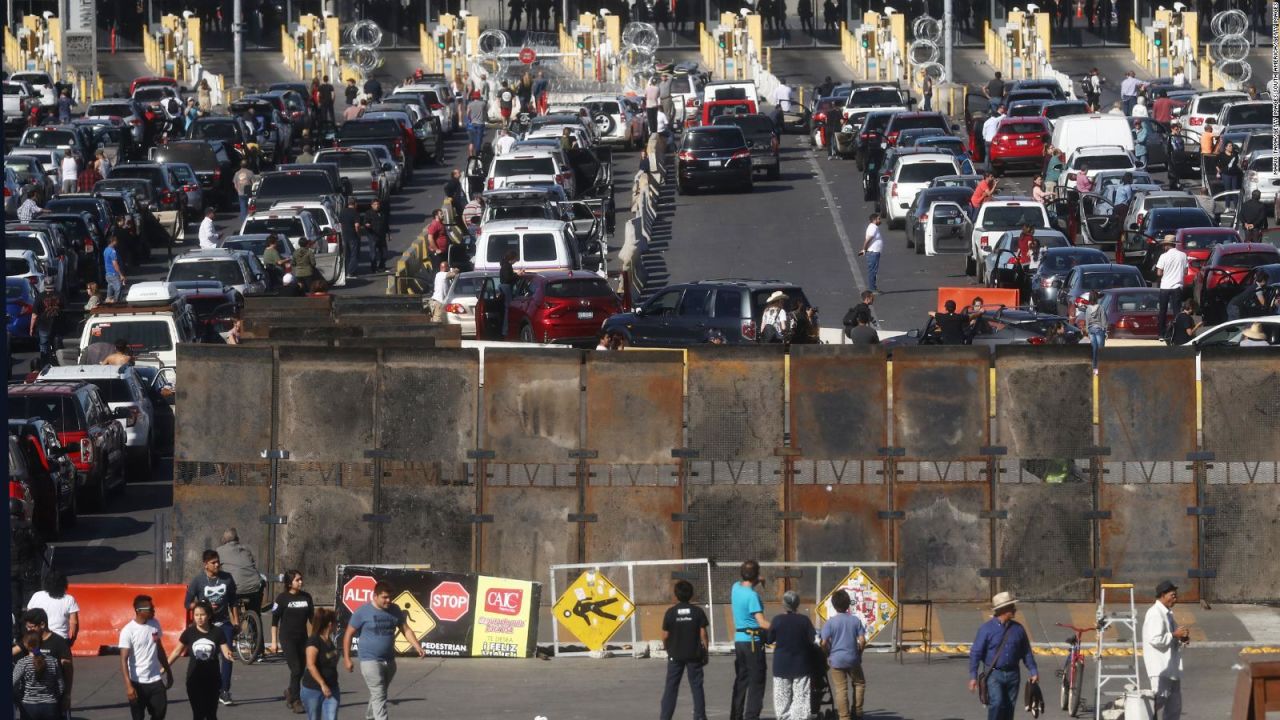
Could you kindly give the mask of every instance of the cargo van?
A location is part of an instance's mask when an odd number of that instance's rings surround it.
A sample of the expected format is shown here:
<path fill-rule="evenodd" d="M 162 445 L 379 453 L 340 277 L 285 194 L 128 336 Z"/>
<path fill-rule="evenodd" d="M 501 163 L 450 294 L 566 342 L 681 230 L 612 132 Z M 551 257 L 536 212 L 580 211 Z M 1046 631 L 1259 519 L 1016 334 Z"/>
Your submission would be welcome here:
<path fill-rule="evenodd" d="M 567 270 L 578 270 L 583 268 L 581 257 L 572 225 L 560 220 L 529 219 L 486 222 L 477 240 L 474 259 L 474 271 L 495 271 L 499 269 L 502 258 L 508 251 L 515 250 L 518 256 L 514 265 L 516 269 L 530 271 Z"/>
<path fill-rule="evenodd" d="M 1134 142 L 1129 120 L 1125 116 L 1094 113 L 1060 117 L 1055 121 L 1052 139 L 1052 144 L 1069 157 L 1079 148 L 1092 146 L 1118 146 L 1132 153 L 1134 149 Z"/>

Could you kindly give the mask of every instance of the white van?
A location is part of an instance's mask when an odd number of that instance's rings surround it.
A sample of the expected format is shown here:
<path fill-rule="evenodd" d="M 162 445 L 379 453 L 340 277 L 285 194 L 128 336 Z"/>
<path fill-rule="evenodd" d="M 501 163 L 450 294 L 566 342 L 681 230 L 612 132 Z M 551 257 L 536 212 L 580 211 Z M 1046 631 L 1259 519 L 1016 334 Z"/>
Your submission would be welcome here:
<path fill-rule="evenodd" d="M 1054 123 L 1052 144 L 1070 157 L 1079 148 L 1093 146 L 1118 146 L 1132 153 L 1134 149 L 1134 142 L 1130 122 L 1126 117 L 1119 115 L 1093 113 L 1060 117 Z"/>
<path fill-rule="evenodd" d="M 573 270 L 582 269 L 582 263 L 572 225 L 561 220 L 529 219 L 492 221 L 483 226 L 481 234 L 477 239 L 474 260 L 474 271 L 498 271 L 503 256 L 509 251 L 515 250 L 519 254 L 514 268 L 530 271 Z"/>

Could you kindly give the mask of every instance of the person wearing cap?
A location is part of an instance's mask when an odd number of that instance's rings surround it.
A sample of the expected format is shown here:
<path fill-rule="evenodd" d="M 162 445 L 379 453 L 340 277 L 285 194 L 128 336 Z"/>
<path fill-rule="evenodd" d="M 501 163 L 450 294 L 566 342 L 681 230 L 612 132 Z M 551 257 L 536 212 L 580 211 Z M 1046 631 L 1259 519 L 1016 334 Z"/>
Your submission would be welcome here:
<path fill-rule="evenodd" d="M 1163 337 L 1166 329 L 1167 314 L 1171 308 L 1176 309 L 1182 298 L 1184 283 L 1189 264 L 1188 255 L 1177 247 L 1176 238 L 1173 234 L 1166 234 L 1161 241 L 1163 251 L 1155 265 L 1155 273 L 1159 280 L 1159 302 L 1157 319 L 1158 327 L 1158 337 Z"/>
<path fill-rule="evenodd" d="M 1264 325 L 1260 322 L 1255 322 L 1242 331 L 1242 336 L 1238 347 L 1270 347 L 1270 343 L 1267 336 Z"/>
<path fill-rule="evenodd" d="M 969 654 L 969 690 L 976 693 L 980 681 L 986 683 L 988 694 L 988 720 L 1013 720 L 1020 687 L 1019 662 L 1026 665 L 1031 683 L 1038 683 L 1038 670 L 1028 635 L 1024 627 L 1015 620 L 1017 599 L 1008 591 L 996 594 L 992 600 L 992 618 L 980 626 Z M 985 669 L 979 674 L 980 662 Z"/>
<path fill-rule="evenodd" d="M 767 634 L 768 642 L 774 645 L 773 700 L 777 720 L 807 720 L 810 708 L 810 662 L 814 649 L 815 628 L 808 616 L 797 612 L 800 602 L 800 595 L 795 590 L 788 590 L 783 597 L 784 612 L 772 618 Z"/>
<path fill-rule="evenodd" d="M 1155 589 L 1156 600 L 1146 612 L 1142 625 L 1143 663 L 1152 688 L 1155 692 L 1155 708 L 1160 720 L 1177 720 L 1181 717 L 1182 705 L 1180 683 L 1182 669 L 1181 646 L 1190 642 L 1188 628 L 1178 626 L 1173 613 L 1173 608 L 1177 603 L 1177 586 L 1165 579 Z"/>
<path fill-rule="evenodd" d="M 759 563 L 754 560 L 746 560 L 740 566 L 740 581 L 734 584 L 731 591 L 731 605 L 735 631 L 734 635 L 735 673 L 731 699 L 730 717 L 736 720 L 759 720 L 765 690 L 767 670 L 764 635 L 772 626 L 763 614 L 763 605 L 757 588 L 761 583 Z"/>
<path fill-rule="evenodd" d="M 148 715 L 154 720 L 163 720 L 167 711 L 167 689 L 173 685 L 173 676 L 163 644 L 161 627 L 155 618 L 155 608 L 151 596 L 138 594 L 134 599 L 135 618 L 121 629 L 118 640 L 120 666 L 132 717 L 139 720 Z"/>
<path fill-rule="evenodd" d="M 832 693 L 839 719 L 862 718 L 865 692 L 865 677 L 861 663 L 862 654 L 867 642 L 865 627 L 857 614 L 849 612 L 852 602 L 846 590 L 840 589 L 831 595 L 829 617 L 822 627 L 820 635 L 821 646 L 827 654 L 827 663 L 831 671 Z M 852 713 L 850 709 L 850 688 L 852 688 Z"/>

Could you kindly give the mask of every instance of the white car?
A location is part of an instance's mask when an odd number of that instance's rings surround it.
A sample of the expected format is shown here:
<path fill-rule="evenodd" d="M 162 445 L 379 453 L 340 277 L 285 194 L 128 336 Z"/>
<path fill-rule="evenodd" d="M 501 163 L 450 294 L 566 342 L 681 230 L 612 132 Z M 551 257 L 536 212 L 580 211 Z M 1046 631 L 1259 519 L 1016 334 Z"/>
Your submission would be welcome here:
<path fill-rule="evenodd" d="M 265 271 L 256 255 L 250 251 L 219 248 L 191 250 L 175 258 L 166 278 L 166 282 L 171 283 L 183 281 L 212 280 L 232 288 L 244 296 L 260 295 L 266 292 L 266 278 Z M 246 232 L 253 233 L 260 231 L 252 230 Z"/>
<path fill-rule="evenodd" d="M 1137 171 L 1137 165 L 1131 152 L 1119 146 L 1092 146 L 1080 148 L 1068 156 L 1065 169 L 1064 186 L 1074 190 L 1082 168 L 1086 168 L 1085 173 L 1092 179 L 1100 172 L 1106 170 Z"/>
<path fill-rule="evenodd" d="M 1195 346 L 1198 350 L 1206 347 L 1221 346 L 1237 347 L 1243 338 L 1242 333 L 1256 323 L 1261 323 L 1269 345 L 1273 349 L 1280 349 L 1280 316 L 1273 315 L 1243 319 L 1231 320 L 1213 327 L 1201 331 L 1184 346 Z"/>
<path fill-rule="evenodd" d="M 392 94 L 403 92 L 411 92 L 419 95 L 426 104 L 429 110 L 438 118 L 445 133 L 450 133 L 457 129 L 456 115 L 453 110 L 453 91 L 447 83 L 414 83 L 400 86 Z"/>
<path fill-rule="evenodd" d="M 943 176 L 961 174 L 960 164 L 956 157 L 950 153 L 922 153 L 902 156 L 896 163 L 887 187 L 887 194 L 885 202 L 890 229 L 904 221 L 919 191 L 930 186 L 933 179 Z"/>
<path fill-rule="evenodd" d="M 491 292 L 497 292 L 498 274 L 492 270 L 464 272 L 454 279 L 447 292 L 445 302 L 445 320 L 447 324 L 460 325 L 462 338 L 476 337 L 476 321 L 475 310 L 480 292 L 484 290 Z"/>
<path fill-rule="evenodd" d="M 275 213 L 282 213 L 296 212 L 309 214 L 319 227 L 322 235 L 334 237 L 326 238 L 327 242 L 337 243 L 338 223 L 338 211 L 330 203 L 321 200 L 305 201 L 290 200 L 278 202 L 272 205 L 268 212 Z"/>
<path fill-rule="evenodd" d="M 1262 202 L 1270 204 L 1274 202 L 1280 187 L 1280 174 L 1273 171 L 1273 153 L 1268 150 L 1259 150 L 1252 153 L 1245 162 L 1245 173 L 1242 185 L 1242 197 L 1247 200 L 1251 197 L 1253 189 L 1260 191 Z"/>
<path fill-rule="evenodd" d="M 165 282 L 139 282 L 129 286 L 125 303 L 103 304 L 91 310 L 83 326 L 79 348 L 82 353 L 92 343 L 114 344 L 118 340 L 125 340 L 134 351 L 154 355 L 161 367 L 176 368 L 177 344 L 200 342 L 199 322 L 193 309 L 172 284 Z"/>
<path fill-rule="evenodd" d="M 984 270 L 986 257 L 998 237 L 1007 231 L 1021 228 L 1025 222 L 1038 229 L 1051 228 L 1045 207 L 1028 197 L 1005 197 L 988 200 L 979 209 L 973 225 L 969 255 L 966 261 L 966 274 L 977 275 L 979 284 L 985 284 Z"/>
<path fill-rule="evenodd" d="M 491 190 L 514 186 L 524 186 L 546 184 L 556 184 L 563 187 L 568 197 L 575 197 L 575 183 L 572 168 L 562 163 L 557 153 L 548 152 L 514 152 L 494 158 L 489 169 L 486 189 Z"/>
<path fill-rule="evenodd" d="M 246 217 L 239 231 L 239 235 L 269 234 L 274 233 L 285 236 L 295 246 L 300 245 L 302 240 L 307 239 L 318 243 L 322 240 L 330 242 L 309 211 L 295 210 L 274 210 L 260 211 Z"/>
<path fill-rule="evenodd" d="M 635 124 L 632 120 L 633 115 L 626 102 L 618 96 L 604 95 L 592 95 L 583 99 L 596 127 L 600 143 L 617 144 L 629 147 L 638 145 L 642 137 L 635 134 Z M 673 105 L 675 100 L 673 95 Z"/>
<path fill-rule="evenodd" d="M 5 249 L 6 265 L 6 277 L 21 278 L 27 280 L 38 293 L 41 281 L 45 278 L 45 274 L 35 254 L 29 250 Z"/>
<path fill-rule="evenodd" d="M 5 234 L 6 252 L 27 250 L 36 256 L 36 262 L 42 273 L 52 279 L 55 290 L 64 297 L 67 292 L 67 266 L 65 256 L 54 247 L 53 240 L 46 229 L 35 226 L 7 226 Z M 24 227 L 32 229 L 20 229 Z"/>
<path fill-rule="evenodd" d="M 25 156 L 35 158 L 40 164 L 45 173 L 55 181 L 55 188 L 61 184 L 61 165 L 64 154 L 63 150 L 56 148 L 45 148 L 22 147 L 12 149 L 7 156 Z"/>
<path fill-rule="evenodd" d="M 36 382 L 62 381 L 86 381 L 98 387 L 102 398 L 113 411 L 124 408 L 128 410 L 128 417 L 116 420 L 125 430 L 127 454 L 134 467 L 134 474 L 139 477 L 150 477 L 153 452 L 155 445 L 155 413 L 150 397 L 148 383 L 141 378 L 134 367 L 127 365 L 72 365 L 57 367 L 47 367 L 39 373 Z"/>
<path fill-rule="evenodd" d="M 48 73 L 36 71 L 15 72 L 7 78 L 11 82 L 24 82 L 32 88 L 38 98 L 41 105 L 45 107 L 55 106 L 57 102 L 57 93 L 54 82 Z"/>
<path fill-rule="evenodd" d="M 924 229 L 924 255 L 929 256 L 968 252 L 970 239 L 972 232 L 972 224 L 965 206 L 953 201 L 934 201 L 927 210 L 927 218 L 922 222 Z"/>
<path fill-rule="evenodd" d="M 1226 103 L 1247 100 L 1247 94 L 1235 91 L 1217 91 L 1200 93 L 1192 97 L 1182 117 L 1185 121 L 1184 126 L 1194 129 L 1198 132 L 1202 131 L 1206 121 L 1216 124 L 1218 116 Z"/>

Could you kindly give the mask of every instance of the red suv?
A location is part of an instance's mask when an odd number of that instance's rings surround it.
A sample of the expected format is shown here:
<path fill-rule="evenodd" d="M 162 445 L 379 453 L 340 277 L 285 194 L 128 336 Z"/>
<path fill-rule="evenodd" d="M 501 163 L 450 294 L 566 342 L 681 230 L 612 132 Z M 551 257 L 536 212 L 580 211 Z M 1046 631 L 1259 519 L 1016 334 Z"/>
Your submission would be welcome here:
<path fill-rule="evenodd" d="M 1226 321 L 1227 303 L 1252 281 L 1254 267 L 1280 262 L 1280 249 L 1268 244 L 1252 243 L 1236 243 L 1215 246 L 1200 271 L 1192 288 L 1196 305 L 1205 319 L 1206 324 L 1217 324 Z"/>
<path fill-rule="evenodd" d="M 1047 120 L 1036 117 L 1006 117 L 999 122 L 996 133 L 987 151 L 993 171 L 1000 173 L 1007 165 L 1021 165 L 1039 167 L 1044 160 L 1044 148 L 1050 141 L 1051 131 Z"/>
<path fill-rule="evenodd" d="M 60 443 L 77 470 L 77 488 L 84 498 L 97 508 L 106 507 L 109 489 L 122 488 L 125 482 L 126 444 L 125 429 L 116 420 L 130 417 L 127 407 L 113 412 L 102 398 L 98 388 L 91 383 L 66 381 L 29 384 L 10 384 L 8 389 L 9 417 L 44 419 L 52 425 Z"/>
<path fill-rule="evenodd" d="M 1184 287 L 1193 287 L 1196 278 L 1216 245 L 1241 243 L 1242 239 L 1236 230 L 1220 227 L 1205 227 L 1203 228 L 1181 228 L 1176 233 L 1176 247 L 1188 255 L 1188 266 L 1184 281 Z"/>
<path fill-rule="evenodd" d="M 620 299 L 604 279 L 590 272 L 578 271 L 555 271 L 551 272 L 524 275 L 515 283 L 513 299 L 508 310 L 508 339 L 517 339 L 523 342 L 566 343 L 593 346 L 602 325 L 607 318 L 621 311 Z"/>

